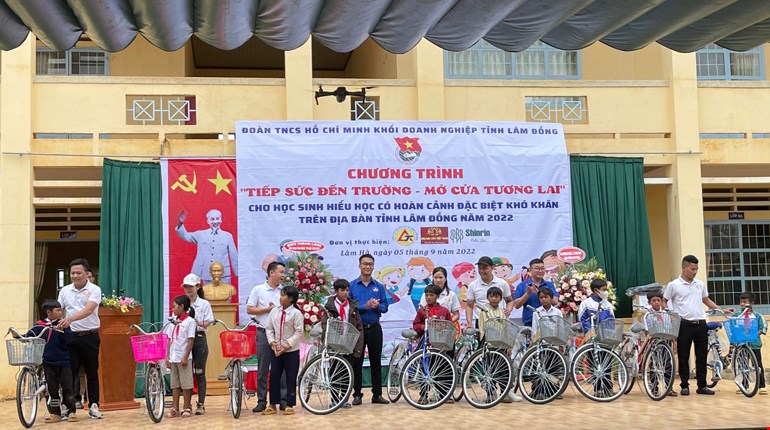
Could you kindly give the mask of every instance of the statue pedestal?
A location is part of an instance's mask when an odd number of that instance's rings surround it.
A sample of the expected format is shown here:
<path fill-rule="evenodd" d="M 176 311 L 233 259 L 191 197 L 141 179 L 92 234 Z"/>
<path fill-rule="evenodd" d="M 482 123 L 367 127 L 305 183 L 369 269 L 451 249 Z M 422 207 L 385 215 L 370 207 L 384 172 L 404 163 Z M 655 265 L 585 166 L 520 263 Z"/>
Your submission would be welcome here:
<path fill-rule="evenodd" d="M 134 400 L 134 384 L 136 369 L 136 364 L 133 358 L 133 352 L 128 332 L 131 324 L 140 324 L 142 315 L 142 308 L 131 309 L 125 313 L 118 309 L 100 307 L 98 311 L 101 324 L 99 334 L 101 343 L 99 353 L 100 410 L 105 411 L 140 408 L 140 404 Z"/>
<path fill-rule="evenodd" d="M 209 352 L 206 368 L 207 391 L 207 395 L 229 395 L 228 380 L 218 380 L 220 375 L 224 375 L 229 359 L 222 356 L 220 340 L 220 333 L 226 329 L 222 326 L 218 324 L 209 327 L 206 335 Z M 211 302 L 212 310 L 215 318 L 224 321 L 228 327 L 234 327 L 238 311 L 238 304 Z"/>

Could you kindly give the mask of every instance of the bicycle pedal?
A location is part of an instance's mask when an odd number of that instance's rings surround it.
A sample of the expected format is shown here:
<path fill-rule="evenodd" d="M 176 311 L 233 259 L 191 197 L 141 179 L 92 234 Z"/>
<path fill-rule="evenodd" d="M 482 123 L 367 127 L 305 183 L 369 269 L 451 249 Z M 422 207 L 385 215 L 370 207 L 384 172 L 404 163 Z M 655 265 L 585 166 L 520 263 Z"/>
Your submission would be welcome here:
<path fill-rule="evenodd" d="M 217 380 L 222 381 L 227 380 L 227 376 L 225 375 L 221 375 L 217 377 Z"/>

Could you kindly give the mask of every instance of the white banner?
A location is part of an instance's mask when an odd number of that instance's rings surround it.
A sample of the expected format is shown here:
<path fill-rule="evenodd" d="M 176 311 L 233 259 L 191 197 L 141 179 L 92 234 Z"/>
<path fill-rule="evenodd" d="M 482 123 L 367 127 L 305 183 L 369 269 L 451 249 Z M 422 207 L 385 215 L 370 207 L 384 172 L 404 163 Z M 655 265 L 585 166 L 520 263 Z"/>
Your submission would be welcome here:
<path fill-rule="evenodd" d="M 464 298 L 464 287 L 477 276 L 474 263 L 483 255 L 496 259 L 495 274 L 516 286 L 530 259 L 572 243 L 569 159 L 561 125 L 499 122 L 267 122 L 243 121 L 237 123 L 238 226 L 242 316 L 252 287 L 265 281 L 267 262 L 290 258 L 292 250 L 307 250 L 321 255 L 335 276 L 351 280 L 358 277 L 358 256 L 368 252 L 375 257 L 375 277 L 386 285 L 391 303 L 384 317 L 387 345 L 399 329 L 409 327 L 416 312 L 416 305 L 434 267 L 443 265 L 449 273 L 448 285 Z"/>

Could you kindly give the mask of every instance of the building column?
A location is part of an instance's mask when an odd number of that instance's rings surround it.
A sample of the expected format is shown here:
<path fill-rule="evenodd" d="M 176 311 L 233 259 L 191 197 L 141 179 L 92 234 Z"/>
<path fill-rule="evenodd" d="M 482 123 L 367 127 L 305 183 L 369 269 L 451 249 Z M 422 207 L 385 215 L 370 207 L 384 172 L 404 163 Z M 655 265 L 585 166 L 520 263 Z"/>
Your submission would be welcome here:
<path fill-rule="evenodd" d="M 3 310 L 0 314 L 0 327 L 5 328 L 11 326 L 21 329 L 29 329 L 34 318 L 34 243 L 33 170 L 30 156 L 7 155 L 8 152 L 25 153 L 31 151 L 32 128 L 32 88 L 35 66 L 36 37 L 30 34 L 26 41 L 19 47 L 11 51 L 2 52 L 2 62 L 0 90 L 0 244 L 0 289 L 3 293 Z M 17 369 L 7 365 L 6 348 L 1 348 L 0 357 L 0 399 L 15 395 L 15 376 Z"/>
<path fill-rule="evenodd" d="M 417 114 L 419 120 L 444 120 L 445 116 L 444 95 L 444 51 L 439 47 L 424 39 L 422 39 L 414 49 L 414 65 L 416 69 L 417 104 Z"/>
<path fill-rule="evenodd" d="M 699 278 L 704 279 L 707 273 L 706 264 L 701 176 L 701 159 L 700 150 L 698 105 L 698 92 L 695 54 L 684 54 L 665 49 L 663 53 L 663 68 L 668 72 L 671 92 L 671 109 L 673 121 L 673 131 L 672 136 L 677 154 L 669 172 L 674 183 L 667 189 L 668 225 L 671 277 L 679 276 L 682 256 L 690 254 L 694 255 L 701 261 Z"/>
<path fill-rule="evenodd" d="M 294 50 L 285 52 L 285 77 L 286 99 L 286 120 L 313 120 L 313 105 L 314 101 L 313 96 L 312 74 L 313 70 L 312 57 L 312 38 L 309 38 L 305 44 Z"/>

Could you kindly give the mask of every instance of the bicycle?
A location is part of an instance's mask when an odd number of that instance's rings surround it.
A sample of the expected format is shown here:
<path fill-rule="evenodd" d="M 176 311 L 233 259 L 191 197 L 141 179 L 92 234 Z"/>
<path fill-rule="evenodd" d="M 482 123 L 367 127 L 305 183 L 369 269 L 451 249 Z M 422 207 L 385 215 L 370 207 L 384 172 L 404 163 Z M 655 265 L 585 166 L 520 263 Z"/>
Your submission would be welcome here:
<path fill-rule="evenodd" d="M 351 365 L 343 355 L 352 354 L 361 334 L 354 325 L 337 318 L 328 318 L 324 332 L 323 341 L 319 346 L 319 352 L 310 358 L 302 369 L 299 375 L 299 384 L 300 401 L 303 407 L 310 412 L 317 415 L 324 415 L 334 412 L 347 402 L 353 389 L 353 370 Z M 325 308 L 319 307 L 325 312 Z"/>
<path fill-rule="evenodd" d="M 47 387 L 42 366 L 43 353 L 47 342 L 41 336 L 52 328 L 46 325 L 37 336 L 25 337 L 12 327 L 8 329 L 6 336 L 13 333 L 14 339 L 6 339 L 7 352 L 9 365 L 21 367 L 17 381 L 16 398 L 17 414 L 22 425 L 26 428 L 30 428 L 35 422 L 39 405 L 41 398 L 47 398 Z"/>
<path fill-rule="evenodd" d="M 755 318 L 734 317 L 727 319 L 724 323 L 714 322 L 706 323 L 709 331 L 709 337 L 707 359 L 707 373 L 711 373 L 711 378 L 707 378 L 707 386 L 713 389 L 722 378 L 722 372 L 731 362 L 735 376 L 734 382 L 746 397 L 754 397 L 758 391 L 760 371 L 755 355 L 749 346 L 750 342 L 757 340 L 759 335 L 759 320 Z M 718 330 L 724 327 L 730 343 L 727 356 L 721 356 L 721 347 L 718 337 Z M 728 318 L 728 313 L 718 309 L 708 311 L 710 315 L 721 314 Z"/>
<path fill-rule="evenodd" d="M 401 391 L 407 403 L 418 409 L 427 410 L 435 408 L 446 402 L 453 393 L 453 389 L 456 385 L 457 373 L 452 359 L 443 352 L 454 348 L 456 329 L 451 321 L 428 318 L 425 324 L 425 334 L 421 343 L 421 348 L 406 359 L 401 375 Z"/>
<path fill-rule="evenodd" d="M 395 403 L 402 397 L 401 384 L 401 377 L 406 361 L 415 350 L 414 345 L 417 334 L 413 329 L 406 329 L 401 332 L 402 339 L 397 339 L 398 342 L 395 347 L 389 361 L 388 370 L 386 377 L 386 387 L 388 397 L 391 403 Z"/>
<path fill-rule="evenodd" d="M 248 327 L 254 325 L 262 327 L 256 317 L 251 317 L 250 321 L 240 329 L 230 329 L 224 321 L 218 319 L 212 324 L 221 324 L 226 329 L 220 333 L 220 340 L 223 356 L 230 359 L 225 369 L 225 374 L 217 379 L 227 379 L 230 396 L 230 402 L 228 407 L 234 419 L 238 419 L 241 412 L 245 390 L 245 373 L 243 370 L 243 361 L 256 353 L 256 339 L 252 332 L 247 332 Z M 260 372 L 264 369 L 259 369 Z"/>
<path fill-rule="evenodd" d="M 628 372 L 628 382 L 624 394 L 629 394 L 633 387 L 643 364 L 643 339 L 642 335 L 645 331 L 644 325 L 634 319 L 629 332 L 624 334 L 624 340 L 616 350 L 625 364 Z M 645 295 L 650 292 L 663 292 L 664 286 L 658 283 L 653 283 L 645 285 L 628 288 L 625 294 L 632 299 L 638 295 Z M 648 310 L 643 306 L 633 304 L 634 309 Z"/>
<path fill-rule="evenodd" d="M 613 318 L 607 319 L 595 324 L 596 314 L 591 317 L 591 326 L 595 335 L 581 345 L 577 350 L 571 363 L 571 378 L 578 391 L 589 399 L 600 402 L 607 402 L 618 399 L 626 391 L 628 374 L 625 364 L 618 354 L 612 350 L 622 341 L 624 323 Z"/>
<path fill-rule="evenodd" d="M 491 318 L 485 322 L 485 332 L 480 348 L 470 356 L 461 371 L 461 382 L 463 394 L 469 404 L 477 408 L 484 409 L 490 408 L 500 403 L 508 393 L 513 379 L 511 358 L 507 351 L 515 346 L 520 329 L 507 318 Z M 483 307 L 479 307 L 483 312 L 487 312 Z"/>
<path fill-rule="evenodd" d="M 538 338 L 524 354 L 518 371 L 517 380 L 519 391 L 523 397 L 533 404 L 546 404 L 561 396 L 567 388 L 569 381 L 568 373 L 569 367 L 569 350 L 567 346 L 570 340 L 571 324 L 561 317 L 555 316 L 543 316 L 538 321 Z M 564 352 L 559 348 L 566 348 Z"/>
<path fill-rule="evenodd" d="M 159 423 L 163 418 L 165 407 L 165 397 L 164 362 L 166 358 L 169 338 L 164 331 L 169 324 L 175 324 L 174 320 L 170 319 L 161 328 L 158 332 L 148 333 L 142 329 L 141 324 L 131 324 L 128 333 L 135 329 L 141 334 L 130 338 L 135 362 L 145 364 L 144 377 L 144 389 L 145 405 L 149 416 L 154 423 Z M 150 324 L 152 328 L 156 324 Z"/>

